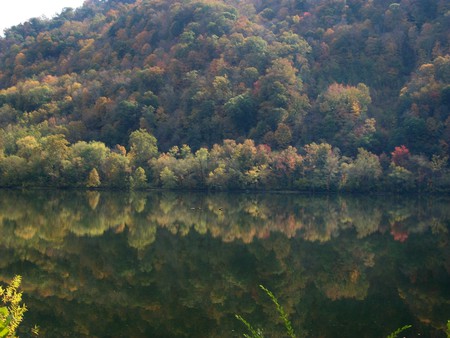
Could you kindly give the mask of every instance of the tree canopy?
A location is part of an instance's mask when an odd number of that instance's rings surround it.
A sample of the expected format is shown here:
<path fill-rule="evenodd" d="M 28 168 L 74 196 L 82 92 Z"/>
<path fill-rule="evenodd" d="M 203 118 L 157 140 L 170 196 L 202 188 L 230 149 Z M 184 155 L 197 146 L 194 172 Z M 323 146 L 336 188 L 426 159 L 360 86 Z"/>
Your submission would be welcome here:
<path fill-rule="evenodd" d="M 386 159 L 396 147 L 404 146 L 423 160 L 410 162 L 408 170 L 428 174 L 427 162 L 434 157 L 444 159 L 450 155 L 450 52 L 447 33 L 450 29 L 448 0 L 388 2 L 382 1 L 271 1 L 241 0 L 107 1 L 91 0 L 78 9 L 66 9 L 51 19 L 36 18 L 8 29 L 0 40 L 0 149 L 3 154 L 5 181 L 20 183 L 39 167 L 43 170 L 41 184 L 62 184 L 58 177 L 71 170 L 69 181 L 80 173 L 86 183 L 87 170 L 97 169 L 102 184 L 112 184 L 114 167 L 121 167 L 129 175 L 141 167 L 149 181 L 161 176 L 151 174 L 149 161 L 177 146 L 189 145 L 194 153 L 203 148 L 211 149 L 227 140 L 234 140 L 239 144 L 248 139 L 281 152 L 290 148 L 301 149 L 311 144 L 328 144 L 342 156 L 353 158 L 361 155 L 359 148 Z M 75 158 L 67 152 L 69 144 L 79 150 L 95 146 L 95 142 L 103 143 L 108 164 L 88 164 L 82 155 L 81 162 L 74 164 Z M 233 173 L 218 165 L 215 178 Z M 251 174 L 266 171 L 256 165 Z M 210 178 L 202 176 L 203 187 Z M 102 170 L 109 177 L 106 181 L 102 179 Z M 176 175 L 176 169 L 168 165 L 169 169 Z"/>

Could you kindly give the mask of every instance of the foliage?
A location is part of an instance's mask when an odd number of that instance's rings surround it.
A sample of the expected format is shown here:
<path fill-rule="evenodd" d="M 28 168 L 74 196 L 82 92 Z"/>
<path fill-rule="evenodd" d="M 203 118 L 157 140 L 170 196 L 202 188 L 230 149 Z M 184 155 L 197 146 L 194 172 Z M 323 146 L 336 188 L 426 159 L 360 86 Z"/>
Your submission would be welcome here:
<path fill-rule="evenodd" d="M 127 188 L 136 183 L 131 178 L 140 166 L 145 172 L 148 186 L 162 186 L 161 173 L 165 167 L 172 171 L 176 182 L 168 185 L 186 189 L 276 189 L 372 191 L 382 189 L 402 192 L 404 188 L 426 190 L 449 189 L 448 162 L 430 174 L 430 159 L 450 157 L 450 51 L 446 31 L 449 6 L 445 0 L 408 1 L 404 3 L 353 0 L 348 3 L 326 1 L 186 0 L 111 1 L 91 0 L 78 9 L 68 9 L 51 19 L 34 19 L 6 30 L 0 42 L 0 155 L 0 186 L 84 186 L 90 172 L 96 168 L 104 187 Z M 169 153 L 171 148 L 188 145 L 194 155 L 203 148 L 210 156 L 193 158 Z M 380 176 L 375 156 L 387 159 Z M 322 153 L 317 168 L 311 160 L 314 150 Z M 329 145 L 331 152 L 315 149 L 314 145 Z M 376 176 L 366 184 L 364 179 L 372 171 Z M 418 165 L 417 156 L 426 159 Z M 397 167 L 389 169 L 390 159 Z M 405 168 L 411 175 L 398 171 Z"/>
<path fill-rule="evenodd" d="M 130 179 L 130 189 L 142 189 L 146 187 L 147 185 L 147 179 L 145 171 L 142 167 L 138 167 L 131 176 Z"/>
<path fill-rule="evenodd" d="M 341 155 L 340 150 L 327 143 L 310 143 L 299 149 L 291 146 L 275 150 L 266 144 L 257 145 L 250 138 L 242 141 L 226 140 L 221 144 L 216 144 L 210 149 L 203 147 L 194 152 L 188 145 L 174 146 L 167 152 L 157 152 L 155 137 L 143 129 L 132 133 L 130 152 L 120 145 L 110 148 L 98 141 L 69 143 L 63 135 L 52 135 L 44 137 L 26 135 L 15 141 L 16 149 L 10 154 L 0 156 L 0 186 L 5 187 L 31 186 L 36 187 L 98 187 L 126 189 L 144 189 L 150 187 L 186 189 L 235 190 L 249 189 L 260 190 L 264 189 L 277 190 L 285 189 L 307 191 L 377 191 L 388 190 L 400 193 L 417 189 L 424 191 L 448 191 L 450 175 L 447 156 L 433 155 L 430 159 L 422 155 L 411 154 L 405 146 L 395 148 L 390 159 L 385 153 L 379 156 L 360 147 L 355 158 Z"/>
<path fill-rule="evenodd" d="M 161 183 L 163 188 L 171 189 L 176 187 L 177 183 L 177 179 L 175 175 L 171 169 L 165 166 L 160 175 L 160 177 Z"/>
<path fill-rule="evenodd" d="M 344 162 L 341 166 L 342 176 L 341 185 L 346 188 L 357 191 L 371 191 L 376 189 L 382 175 L 382 168 L 378 156 L 367 151 L 362 148 L 358 148 L 358 154 L 356 159 L 348 163 Z"/>
<path fill-rule="evenodd" d="M 86 187 L 91 188 L 95 188 L 99 186 L 101 184 L 99 175 L 97 170 L 95 169 L 97 168 L 93 168 L 90 172 L 86 183 Z"/>
<path fill-rule="evenodd" d="M 375 131 L 373 128 L 365 128 L 367 125 L 367 112 L 371 99 L 368 87 L 361 83 L 356 86 L 346 86 L 334 83 L 329 86 L 326 92 L 321 95 L 318 100 L 320 114 L 323 116 L 323 122 L 320 123 L 317 130 L 326 140 L 333 144 L 339 145 L 339 147 L 347 152 L 352 149 L 360 143 L 362 138 Z"/>
<path fill-rule="evenodd" d="M 275 305 L 277 310 L 279 314 L 280 319 L 282 319 L 284 325 L 287 333 L 289 337 L 294 338 L 296 337 L 290 321 L 289 321 L 288 317 L 283 308 L 279 303 L 277 299 L 270 290 L 261 285 L 260 286 L 260 287 L 269 297 Z"/>
<path fill-rule="evenodd" d="M 397 338 L 399 334 L 412 327 L 412 325 L 406 325 L 404 326 L 400 328 L 399 328 L 387 336 L 387 338 Z"/>
<path fill-rule="evenodd" d="M 287 335 L 292 338 L 296 337 L 290 321 L 282 306 L 279 303 L 277 299 L 270 290 L 269 290 L 262 285 L 258 285 L 269 297 L 275 305 L 280 318 L 283 322 Z M 254 329 L 243 317 L 239 315 L 234 316 L 245 325 L 247 329 L 250 333 L 250 335 L 244 333 L 244 337 L 249 338 L 262 338 L 264 333 L 259 329 Z"/>
<path fill-rule="evenodd" d="M 388 186 L 392 188 L 395 192 L 407 191 L 411 191 L 414 187 L 413 176 L 411 172 L 407 169 L 401 166 L 397 166 L 393 162 L 390 167 L 390 171 L 387 176 Z"/>
<path fill-rule="evenodd" d="M 148 161 L 152 158 L 157 156 L 158 151 L 156 146 L 157 141 L 155 137 L 149 133 L 142 129 L 134 131 L 130 135 L 130 141 L 129 139 L 130 150 L 129 155 L 132 161 L 135 166 L 146 166 Z"/>
<path fill-rule="evenodd" d="M 21 283 L 21 276 L 15 276 L 9 285 L 5 289 L 0 286 L 0 293 L 1 301 L 3 306 L 0 309 L 0 337 L 16 337 L 16 333 L 19 326 L 23 319 L 23 315 L 27 310 L 26 306 L 22 302 L 22 292 L 19 292 L 19 288 Z"/>
<path fill-rule="evenodd" d="M 239 315 L 235 315 L 236 319 L 237 319 L 244 324 L 244 325 L 250 333 L 251 334 L 245 334 L 244 332 L 243 336 L 247 338 L 263 338 L 263 335 L 261 330 L 259 329 L 254 329 L 251 325 L 251 324 L 246 321 L 243 317 Z"/>

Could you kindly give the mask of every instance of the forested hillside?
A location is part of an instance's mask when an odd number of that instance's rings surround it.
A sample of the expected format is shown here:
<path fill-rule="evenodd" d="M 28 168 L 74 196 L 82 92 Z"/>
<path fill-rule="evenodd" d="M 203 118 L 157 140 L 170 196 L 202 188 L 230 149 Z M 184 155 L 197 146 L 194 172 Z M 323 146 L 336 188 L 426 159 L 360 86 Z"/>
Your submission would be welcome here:
<path fill-rule="evenodd" d="M 397 3 L 384 0 L 115 0 L 87 0 L 80 9 L 66 9 L 51 20 L 35 19 L 7 30 L 0 42 L 0 185 L 117 186 L 135 185 L 138 176 L 139 185 L 197 188 L 253 188 L 338 189 L 363 190 L 387 187 L 392 190 L 449 188 L 448 160 L 450 140 L 450 3 L 446 0 L 403 0 Z"/>

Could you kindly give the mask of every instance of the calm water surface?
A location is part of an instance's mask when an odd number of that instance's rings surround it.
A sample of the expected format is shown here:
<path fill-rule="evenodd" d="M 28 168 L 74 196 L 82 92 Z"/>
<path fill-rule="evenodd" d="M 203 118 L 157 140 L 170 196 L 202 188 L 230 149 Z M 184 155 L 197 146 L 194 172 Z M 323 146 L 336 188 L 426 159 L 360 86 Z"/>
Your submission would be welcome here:
<path fill-rule="evenodd" d="M 445 325 L 450 316 L 450 198 L 431 196 L 416 198 L 399 197 L 331 196 L 316 197 L 288 194 L 123 193 L 58 191 L 30 192 L 0 191 L 0 282 L 7 282 L 16 274 L 22 275 L 25 301 L 29 308 L 23 327 L 30 327 L 37 322 L 41 328 L 41 337 L 241 337 L 247 330 L 234 316 L 239 313 L 254 326 L 262 329 L 266 337 L 282 337 L 284 332 L 273 303 L 258 285 L 263 284 L 274 293 L 288 314 L 298 337 L 383 337 L 407 323 L 414 326 L 403 335 L 409 337 L 445 337 Z"/>

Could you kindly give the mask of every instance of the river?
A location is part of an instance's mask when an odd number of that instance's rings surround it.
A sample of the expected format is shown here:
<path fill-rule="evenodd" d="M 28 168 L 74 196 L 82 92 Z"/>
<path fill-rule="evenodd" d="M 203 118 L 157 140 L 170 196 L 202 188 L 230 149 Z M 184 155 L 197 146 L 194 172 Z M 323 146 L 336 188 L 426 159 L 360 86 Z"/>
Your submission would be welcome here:
<path fill-rule="evenodd" d="M 23 278 L 22 288 L 28 309 L 21 327 L 21 338 L 33 324 L 39 324 L 42 337 L 242 337 L 248 330 L 234 315 L 240 315 L 254 327 L 262 330 L 265 337 L 282 337 L 286 332 L 273 301 L 258 285 L 263 285 L 273 293 L 288 316 L 297 337 L 384 337 L 403 325 L 413 325 L 404 333 L 409 337 L 445 337 L 445 327 L 450 315 L 450 198 L 445 196 L 315 196 L 292 194 L 271 194 L 229 193 L 224 194 L 159 192 L 131 193 L 88 191 L 16 191 L 0 190 L 0 282 L 5 283 L 19 273 Z"/>

